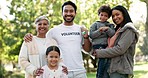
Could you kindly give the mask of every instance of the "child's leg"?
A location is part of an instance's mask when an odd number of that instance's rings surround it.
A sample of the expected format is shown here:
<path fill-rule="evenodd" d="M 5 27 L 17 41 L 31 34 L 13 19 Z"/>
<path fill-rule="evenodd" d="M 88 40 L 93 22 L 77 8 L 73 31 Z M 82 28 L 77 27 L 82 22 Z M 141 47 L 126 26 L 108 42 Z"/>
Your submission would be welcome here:
<path fill-rule="evenodd" d="M 105 67 L 105 63 L 106 59 L 104 58 L 99 58 L 97 71 L 97 76 L 96 74 L 97 77 L 95 78 L 103 78 Z"/>
<path fill-rule="evenodd" d="M 106 60 L 107 62 L 106 58 L 99 58 L 97 71 L 96 78 L 103 78 L 105 66 Z M 108 46 L 106 45 L 93 45 L 93 49 L 95 49 L 106 48 Z"/>
<path fill-rule="evenodd" d="M 104 71 L 103 78 L 110 78 L 109 73 L 107 71 L 110 65 L 110 59 L 105 59 L 107 60 L 105 64 Z"/>

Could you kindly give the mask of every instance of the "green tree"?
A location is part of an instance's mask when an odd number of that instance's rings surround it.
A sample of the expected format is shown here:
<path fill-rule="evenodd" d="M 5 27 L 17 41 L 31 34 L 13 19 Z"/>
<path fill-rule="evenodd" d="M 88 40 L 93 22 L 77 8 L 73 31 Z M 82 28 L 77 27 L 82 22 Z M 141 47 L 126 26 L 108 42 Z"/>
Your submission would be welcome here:
<path fill-rule="evenodd" d="M 147 15 L 145 25 L 145 34 L 146 34 L 144 38 L 143 37 L 144 42 L 142 46 L 140 46 L 140 48 L 144 55 L 148 55 L 148 46 L 147 48 L 148 44 L 148 0 L 139 0 L 141 1 L 145 3 L 146 3 L 146 5 Z"/>
<path fill-rule="evenodd" d="M 3 50 L 4 46 L 3 43 L 4 41 L 2 35 L 4 24 L 3 26 L 3 21 L 4 20 L 0 19 L 0 53 L 1 51 L 0 55 L 1 59 L 0 57 L 0 77 L 4 77 L 4 74 L 3 73 L 5 72 L 2 61 L 3 59 L 2 55 L 3 56 L 2 54 L 4 53 L 4 48 Z"/>

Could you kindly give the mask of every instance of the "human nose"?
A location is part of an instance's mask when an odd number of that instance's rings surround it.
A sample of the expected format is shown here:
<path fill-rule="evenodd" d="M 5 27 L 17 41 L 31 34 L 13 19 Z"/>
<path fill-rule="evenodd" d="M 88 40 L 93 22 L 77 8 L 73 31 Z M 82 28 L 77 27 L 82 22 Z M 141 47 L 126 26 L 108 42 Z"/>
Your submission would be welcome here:
<path fill-rule="evenodd" d="M 68 10 L 67 15 L 70 15 L 72 13 L 69 11 Z"/>
<path fill-rule="evenodd" d="M 53 56 L 52 60 L 56 60 L 55 56 L 54 58 Z"/>

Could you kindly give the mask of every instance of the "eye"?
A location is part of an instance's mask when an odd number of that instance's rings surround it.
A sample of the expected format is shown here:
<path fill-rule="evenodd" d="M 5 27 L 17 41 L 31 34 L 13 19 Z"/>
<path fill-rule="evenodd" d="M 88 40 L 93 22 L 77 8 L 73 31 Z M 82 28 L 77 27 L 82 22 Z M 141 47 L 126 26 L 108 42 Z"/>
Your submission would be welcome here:
<path fill-rule="evenodd" d="M 58 58 L 58 56 L 55 56 L 55 58 Z"/>
<path fill-rule="evenodd" d="M 106 17 L 108 17 L 108 15 L 103 15 Z"/>
<path fill-rule="evenodd" d="M 74 12 L 74 10 L 70 10 L 70 13 Z"/>
<path fill-rule="evenodd" d="M 103 14 L 100 14 L 100 16 L 103 16 Z"/>
<path fill-rule="evenodd" d="M 53 56 L 50 56 L 50 58 L 53 58 Z"/>
<path fill-rule="evenodd" d="M 69 10 L 65 10 L 63 11 L 67 13 L 68 11 Z"/>
<path fill-rule="evenodd" d="M 117 16 L 121 15 L 117 13 L 116 16 Z"/>

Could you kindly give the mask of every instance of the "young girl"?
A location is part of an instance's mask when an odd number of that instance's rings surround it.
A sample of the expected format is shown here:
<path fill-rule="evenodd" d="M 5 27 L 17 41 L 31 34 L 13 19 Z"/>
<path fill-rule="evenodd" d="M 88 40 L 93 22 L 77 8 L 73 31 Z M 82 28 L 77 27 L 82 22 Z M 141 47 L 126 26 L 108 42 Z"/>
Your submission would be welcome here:
<path fill-rule="evenodd" d="M 47 48 L 46 52 L 47 62 L 49 63 L 41 68 L 42 69 L 44 70 L 42 74 L 41 75 L 36 77 L 37 78 L 68 78 L 68 76 L 63 72 L 62 71 L 62 67 L 63 66 L 59 65 L 60 59 L 60 51 L 58 47 L 56 46 L 51 46 Z"/>

